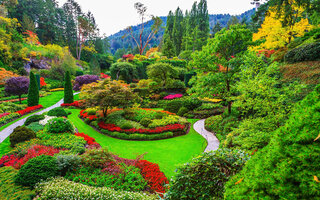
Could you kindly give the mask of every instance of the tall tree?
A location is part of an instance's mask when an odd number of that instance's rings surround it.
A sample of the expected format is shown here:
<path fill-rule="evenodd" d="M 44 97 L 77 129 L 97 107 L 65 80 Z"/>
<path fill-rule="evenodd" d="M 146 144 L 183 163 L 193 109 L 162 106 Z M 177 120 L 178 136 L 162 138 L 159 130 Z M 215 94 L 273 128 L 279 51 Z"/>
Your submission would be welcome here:
<path fill-rule="evenodd" d="M 34 106 L 39 105 L 39 88 L 38 84 L 36 80 L 36 78 L 33 72 L 30 72 L 29 81 L 30 79 L 29 83 L 28 96 L 27 102 L 29 107 L 30 107 Z"/>
<path fill-rule="evenodd" d="M 222 27 L 219 21 L 218 21 L 212 29 L 212 39 L 214 37 L 217 32 L 219 32 L 222 28 Z"/>
<path fill-rule="evenodd" d="M 72 86 L 71 80 L 70 73 L 68 70 L 65 75 L 65 79 L 64 94 L 64 103 L 65 103 L 69 104 L 74 102 L 74 100 Z"/>
<path fill-rule="evenodd" d="M 207 41 L 207 40 L 209 37 L 210 32 L 209 21 L 209 17 L 207 4 L 207 0 L 200 0 L 199 4 L 198 5 L 198 25 L 199 31 L 198 38 L 199 38 L 198 42 L 199 42 L 196 47 L 199 51 L 202 47 L 202 46 L 206 45 Z"/>
<path fill-rule="evenodd" d="M 138 39 L 134 36 L 132 27 L 131 26 L 127 28 L 127 31 L 128 33 L 132 38 L 135 42 L 139 50 L 140 55 L 142 55 L 149 43 L 155 36 L 159 31 L 161 27 L 162 23 L 162 21 L 160 17 L 152 16 L 152 20 L 147 22 L 148 23 L 153 22 L 153 24 L 151 27 L 151 31 L 145 40 L 143 36 L 145 27 L 145 21 L 147 17 L 147 7 L 143 4 L 139 2 L 138 2 L 134 4 L 134 6 L 138 13 L 140 17 L 141 23 L 140 27 L 140 31 Z"/>
<path fill-rule="evenodd" d="M 240 24 L 240 22 L 236 16 L 231 16 L 231 17 L 228 22 L 227 25 L 228 28 L 233 25 L 238 24 Z"/>
<path fill-rule="evenodd" d="M 81 58 L 82 49 L 84 45 L 91 36 L 95 34 L 96 30 L 96 28 L 95 24 L 91 21 L 89 16 L 82 15 L 84 16 L 78 16 L 78 25 L 77 42 L 76 49 L 77 59 L 80 60 Z"/>
<path fill-rule="evenodd" d="M 175 12 L 174 24 L 173 29 L 173 38 L 172 40 L 174 44 L 175 50 L 175 54 L 178 55 L 179 55 L 182 49 L 182 39 L 184 31 L 183 22 L 183 18 L 184 18 L 182 10 L 178 7 Z"/>

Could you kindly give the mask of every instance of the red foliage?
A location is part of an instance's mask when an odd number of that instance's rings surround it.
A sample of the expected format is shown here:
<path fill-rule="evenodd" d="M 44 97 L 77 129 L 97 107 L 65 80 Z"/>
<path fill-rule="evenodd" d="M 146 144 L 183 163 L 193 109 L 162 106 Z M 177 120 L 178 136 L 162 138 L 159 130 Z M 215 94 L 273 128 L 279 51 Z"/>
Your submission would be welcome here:
<path fill-rule="evenodd" d="M 20 169 L 22 165 L 23 165 L 31 159 L 38 156 L 43 155 L 48 155 L 53 156 L 54 154 L 59 153 L 60 149 L 56 149 L 52 147 L 49 147 L 40 145 L 36 145 L 32 147 L 26 152 L 28 153 L 21 158 L 20 158 L 17 156 L 16 155 L 4 156 L 0 159 L 0 165 L 2 164 L 5 166 L 11 166 L 15 168 L 16 169 Z"/>
<path fill-rule="evenodd" d="M 158 193 L 165 193 L 165 189 L 164 185 L 169 183 L 168 180 L 163 172 L 161 172 L 159 167 L 158 164 L 152 163 L 148 161 L 144 160 L 141 160 L 137 162 L 136 167 L 137 167 L 141 170 L 141 174 L 148 183 L 152 190 Z"/>
<path fill-rule="evenodd" d="M 40 44 L 39 39 L 37 35 L 37 34 L 29 30 L 25 30 L 27 31 L 22 33 L 28 35 L 27 39 L 26 37 L 28 43 L 40 45 L 41 43 Z"/>
<path fill-rule="evenodd" d="M 151 134 L 156 134 L 171 131 L 177 131 L 182 130 L 186 127 L 183 125 L 179 124 L 167 125 L 163 127 L 157 127 L 154 129 L 138 129 L 134 128 L 130 129 L 122 129 L 119 127 L 113 124 L 105 124 L 105 122 L 101 121 L 98 125 L 101 129 L 105 129 L 114 132 L 123 132 L 130 133 Z"/>
<path fill-rule="evenodd" d="M 100 73 L 100 78 L 105 79 L 112 78 L 108 75 L 103 73 Z"/>
<path fill-rule="evenodd" d="M 42 76 L 40 79 L 40 86 L 42 87 L 47 86 L 47 85 L 44 78 Z"/>
<path fill-rule="evenodd" d="M 259 52 L 258 50 L 258 55 L 262 55 L 260 54 L 267 56 L 265 57 L 270 58 L 273 53 L 274 55 L 275 51 L 276 50 L 260 50 Z"/>
<path fill-rule="evenodd" d="M 83 133 L 75 133 L 76 136 L 84 138 L 84 139 L 87 143 L 89 145 L 99 144 L 95 141 L 95 139 Z"/>
<path fill-rule="evenodd" d="M 17 111 L 16 113 L 20 114 L 22 116 L 36 110 L 43 108 L 43 106 L 41 105 L 36 105 L 38 106 L 29 107 L 23 110 Z"/>
<path fill-rule="evenodd" d="M 76 107 L 80 107 L 80 105 L 79 101 L 75 101 L 72 103 L 67 104 L 69 103 L 64 103 L 60 105 L 63 107 L 67 107 L 71 106 Z"/>
<path fill-rule="evenodd" d="M 134 55 L 132 54 L 126 54 L 128 55 L 123 55 L 122 57 L 123 59 L 132 61 L 134 59 Z"/>

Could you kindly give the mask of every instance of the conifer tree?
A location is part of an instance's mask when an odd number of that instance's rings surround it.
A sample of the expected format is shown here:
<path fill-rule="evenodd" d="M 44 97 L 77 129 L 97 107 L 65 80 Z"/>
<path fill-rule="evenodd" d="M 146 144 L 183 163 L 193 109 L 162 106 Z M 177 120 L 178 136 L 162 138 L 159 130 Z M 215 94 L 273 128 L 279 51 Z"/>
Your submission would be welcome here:
<path fill-rule="evenodd" d="M 220 31 L 222 28 L 221 23 L 220 25 L 219 20 L 212 29 L 212 39 L 214 37 L 216 33 Z"/>
<path fill-rule="evenodd" d="M 65 75 L 65 79 L 64 96 L 64 103 L 68 103 L 69 104 L 74 102 L 74 100 L 72 86 L 71 80 L 70 73 L 68 70 Z"/>
<path fill-rule="evenodd" d="M 38 84 L 36 80 L 36 78 L 33 72 L 30 72 L 30 77 L 29 75 L 30 82 L 28 92 L 28 97 L 27 102 L 29 107 L 35 106 L 39 104 L 39 89 Z"/>
<path fill-rule="evenodd" d="M 196 46 L 197 50 L 201 50 L 202 46 L 206 45 L 207 41 L 207 40 L 209 37 L 210 32 L 209 21 L 209 17 L 207 5 L 207 0 L 201 0 L 198 5 L 198 25 L 199 31 L 198 38 L 197 42 L 198 42 Z"/>
<path fill-rule="evenodd" d="M 170 35 L 165 34 L 163 38 L 163 42 L 162 51 L 163 55 L 169 58 L 174 57 L 175 55 L 174 46 L 172 41 L 169 36 Z"/>
<path fill-rule="evenodd" d="M 176 11 L 175 12 L 174 24 L 173 29 L 173 38 L 172 40 L 174 44 L 175 50 L 175 55 L 179 55 L 182 48 L 182 44 L 183 30 L 182 21 L 183 23 L 183 14 L 182 10 L 178 7 Z"/>

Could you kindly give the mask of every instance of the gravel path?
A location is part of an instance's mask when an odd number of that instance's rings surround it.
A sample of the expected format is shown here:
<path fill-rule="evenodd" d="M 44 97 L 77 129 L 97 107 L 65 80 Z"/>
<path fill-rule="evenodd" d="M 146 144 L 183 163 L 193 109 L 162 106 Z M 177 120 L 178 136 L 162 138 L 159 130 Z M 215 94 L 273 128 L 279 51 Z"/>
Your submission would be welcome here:
<path fill-rule="evenodd" d="M 212 151 L 214 151 L 218 149 L 220 143 L 216 136 L 212 133 L 206 130 L 204 126 L 205 122 L 205 119 L 201 119 L 203 120 L 200 120 L 195 123 L 194 124 L 193 128 L 201 135 L 207 140 L 208 144 L 205 150 L 205 152 Z"/>
<path fill-rule="evenodd" d="M 0 132 L 0 143 L 2 143 L 6 138 L 10 136 L 10 135 L 16 127 L 21 126 L 23 125 L 26 120 L 29 116 L 28 117 L 27 117 L 16 122 L 12 124 L 6 128 L 1 131 Z M 60 101 L 50 107 L 47 108 L 38 112 L 32 113 L 30 116 L 35 115 L 39 115 L 45 112 L 47 112 L 57 107 L 61 107 L 59 106 L 63 103 L 63 99 L 60 100 Z M 74 93 L 74 95 L 78 94 L 78 92 L 76 93 Z"/>

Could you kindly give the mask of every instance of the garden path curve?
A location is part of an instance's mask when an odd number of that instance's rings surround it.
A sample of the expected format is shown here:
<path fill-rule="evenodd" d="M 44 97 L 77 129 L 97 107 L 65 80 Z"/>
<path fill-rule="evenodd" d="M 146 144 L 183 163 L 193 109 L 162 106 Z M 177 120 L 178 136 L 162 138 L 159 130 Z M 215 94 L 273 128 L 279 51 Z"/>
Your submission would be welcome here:
<path fill-rule="evenodd" d="M 10 136 L 10 135 L 16 127 L 21 126 L 22 126 L 28 117 L 34 115 L 39 115 L 45 112 L 47 112 L 57 107 L 61 107 L 59 106 L 63 103 L 63 99 L 60 100 L 60 101 L 53 105 L 38 112 L 33 113 L 27 117 L 20 120 L 12 124 L 1 131 L 0 132 L 0 143 L 2 143 L 6 138 Z M 75 93 L 74 94 L 74 95 L 79 94 L 79 92 Z"/>
<path fill-rule="evenodd" d="M 203 119 L 196 122 L 193 127 L 195 131 L 199 133 L 203 137 L 207 140 L 208 144 L 205 150 L 205 152 L 214 151 L 218 149 L 219 147 L 220 142 L 219 141 L 215 135 L 214 133 L 210 132 L 205 129 L 205 119 Z"/>

